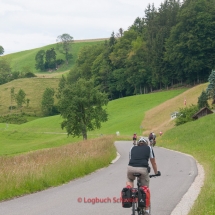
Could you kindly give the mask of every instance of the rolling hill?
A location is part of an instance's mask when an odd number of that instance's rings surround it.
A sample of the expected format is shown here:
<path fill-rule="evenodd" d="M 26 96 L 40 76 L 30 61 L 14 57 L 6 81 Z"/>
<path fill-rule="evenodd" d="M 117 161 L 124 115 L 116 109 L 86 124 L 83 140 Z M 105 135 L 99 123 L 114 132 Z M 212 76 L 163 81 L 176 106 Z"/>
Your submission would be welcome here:
<path fill-rule="evenodd" d="M 54 47 L 57 55 L 56 58 L 65 60 L 65 58 L 63 54 L 59 52 L 56 48 L 56 44 L 51 44 L 46 46 L 37 48 L 35 49 L 27 50 L 2 56 L 3 58 L 7 58 L 11 63 L 12 71 L 16 70 L 17 71 L 22 71 L 23 66 L 24 67 L 29 67 L 31 72 L 36 73 L 43 74 L 43 75 L 47 74 L 51 74 L 46 71 L 42 72 L 36 70 L 35 67 L 35 57 L 38 52 L 38 51 L 43 50 L 45 51 Z M 81 48 L 85 46 L 93 45 L 98 44 L 104 42 L 105 39 L 106 41 L 106 38 L 102 38 L 100 39 L 83 40 L 75 41 L 72 45 L 72 58 L 68 65 L 65 63 L 64 65 L 60 66 L 57 72 L 57 73 L 62 72 L 64 72 L 71 69 L 74 65 L 78 56 L 78 53 Z"/>
<path fill-rule="evenodd" d="M 148 134 L 152 131 L 153 131 L 158 134 L 160 131 L 164 132 L 174 127 L 174 120 L 171 120 L 171 113 L 175 111 L 179 111 L 179 108 L 181 108 L 185 107 L 184 103 L 184 99 L 186 99 L 186 106 L 189 106 L 188 107 L 193 104 L 197 105 L 198 99 L 204 89 L 205 91 L 209 83 L 205 83 L 205 84 L 198 85 L 189 89 L 176 97 L 166 101 L 163 103 L 147 111 L 143 120 L 142 123 L 145 129 L 144 134 L 148 136 Z"/>

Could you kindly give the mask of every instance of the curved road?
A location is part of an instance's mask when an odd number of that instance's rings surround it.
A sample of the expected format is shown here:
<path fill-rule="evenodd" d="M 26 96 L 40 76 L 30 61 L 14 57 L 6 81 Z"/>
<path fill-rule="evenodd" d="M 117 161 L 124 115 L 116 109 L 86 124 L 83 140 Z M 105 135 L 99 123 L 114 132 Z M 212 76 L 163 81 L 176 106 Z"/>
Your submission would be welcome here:
<path fill-rule="evenodd" d="M 0 215 L 83 215 L 93 215 L 97 214 L 106 215 L 114 214 L 121 215 L 131 215 L 131 209 L 126 209 L 121 207 L 120 199 L 120 193 L 126 182 L 126 169 L 128 161 L 128 153 L 132 145 L 132 141 L 117 141 L 115 144 L 120 155 L 120 158 L 114 163 L 85 177 L 72 181 L 67 184 L 36 193 L 0 203 Z M 183 154 L 157 147 L 155 147 L 154 150 L 158 167 L 162 175 L 163 176 L 151 179 L 150 184 L 152 208 L 152 215 L 170 215 L 175 207 L 189 188 L 197 175 L 197 169 L 195 160 L 191 157 Z M 99 202 L 95 203 L 96 199 L 104 202 L 103 203 Z"/>

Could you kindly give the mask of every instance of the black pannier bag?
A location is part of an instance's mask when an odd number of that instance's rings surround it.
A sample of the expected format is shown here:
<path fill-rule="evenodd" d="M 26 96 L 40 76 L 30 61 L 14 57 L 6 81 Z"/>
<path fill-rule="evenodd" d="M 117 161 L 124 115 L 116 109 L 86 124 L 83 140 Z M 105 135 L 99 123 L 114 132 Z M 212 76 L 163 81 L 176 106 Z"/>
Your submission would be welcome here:
<path fill-rule="evenodd" d="M 132 205 L 132 199 L 131 188 L 128 188 L 126 187 L 122 189 L 121 193 L 122 207 L 126 208 L 130 208 Z"/>
<path fill-rule="evenodd" d="M 139 187 L 138 196 L 138 207 L 146 207 L 146 194 L 143 188 L 144 187 Z"/>

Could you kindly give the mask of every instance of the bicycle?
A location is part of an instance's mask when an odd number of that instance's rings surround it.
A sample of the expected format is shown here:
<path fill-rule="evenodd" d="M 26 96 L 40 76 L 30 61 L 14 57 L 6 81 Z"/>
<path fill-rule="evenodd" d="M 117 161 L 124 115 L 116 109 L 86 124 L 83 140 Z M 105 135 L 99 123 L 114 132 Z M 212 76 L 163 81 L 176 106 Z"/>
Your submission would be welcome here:
<path fill-rule="evenodd" d="M 156 145 L 156 140 L 155 139 L 151 139 L 150 142 L 150 146 L 153 147 Z"/>
<path fill-rule="evenodd" d="M 137 144 L 137 140 L 133 140 L 133 145 L 136 146 Z"/>
<path fill-rule="evenodd" d="M 144 215 L 146 211 L 146 208 L 144 207 L 139 207 L 138 204 L 139 200 L 139 196 L 138 194 L 140 186 L 141 186 L 140 179 L 141 174 L 139 173 L 135 173 L 133 174 L 137 179 L 137 188 L 131 188 L 132 196 L 131 194 L 132 202 L 132 215 L 138 214 L 139 215 Z M 158 170 L 158 174 L 153 175 L 149 175 L 150 178 L 154 177 L 161 176 L 160 170 L 159 172 Z M 149 209 L 149 213 L 150 215 L 151 206 L 150 204 Z"/>

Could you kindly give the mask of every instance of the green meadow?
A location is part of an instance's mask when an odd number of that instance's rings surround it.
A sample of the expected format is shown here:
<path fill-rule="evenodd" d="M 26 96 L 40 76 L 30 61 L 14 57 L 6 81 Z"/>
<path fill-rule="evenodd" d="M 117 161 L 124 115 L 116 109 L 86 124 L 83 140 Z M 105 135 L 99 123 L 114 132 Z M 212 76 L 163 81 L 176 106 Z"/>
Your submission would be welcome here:
<path fill-rule="evenodd" d="M 19 125 L 4 124 L 0 124 L 0 155 L 8 155 L 13 154 L 46 148 L 54 147 L 81 140 L 81 138 L 74 138 L 70 136 L 68 137 L 65 130 L 62 130 L 61 127 L 62 118 L 58 115 L 56 116 L 41 118 Z M 187 89 L 180 89 L 178 90 L 166 91 L 162 92 L 128 97 L 112 101 L 110 101 L 107 107 L 107 111 L 109 116 L 109 120 L 102 124 L 102 128 L 88 133 L 89 138 L 93 138 L 101 136 L 101 134 L 106 135 L 115 135 L 118 130 L 121 135 L 125 135 L 129 137 L 135 132 L 139 134 L 145 128 L 140 128 L 141 123 L 144 116 L 144 112 L 180 94 Z"/>
<path fill-rule="evenodd" d="M 54 48 L 57 55 L 56 56 L 57 59 L 61 59 L 65 60 L 65 58 L 63 54 L 59 52 L 56 48 L 56 44 L 51 44 L 46 46 L 33 49 L 10 54 L 3 56 L 3 57 L 8 59 L 11 62 L 12 70 L 21 71 L 22 71 L 23 67 L 27 67 L 31 70 L 30 71 L 34 73 L 46 74 L 49 72 L 40 72 L 35 69 L 35 57 L 37 53 L 41 50 L 45 51 L 49 49 Z M 69 62 L 68 65 L 65 63 L 59 67 L 59 68 L 55 74 L 66 71 L 66 70 L 70 70 L 74 65 L 78 56 L 78 53 L 81 48 L 85 46 L 93 45 L 98 44 L 104 42 L 105 39 L 100 39 L 102 40 L 97 39 L 99 40 L 94 40 L 78 41 L 73 43 L 72 46 L 72 58 Z"/>

